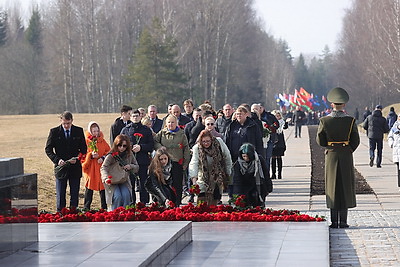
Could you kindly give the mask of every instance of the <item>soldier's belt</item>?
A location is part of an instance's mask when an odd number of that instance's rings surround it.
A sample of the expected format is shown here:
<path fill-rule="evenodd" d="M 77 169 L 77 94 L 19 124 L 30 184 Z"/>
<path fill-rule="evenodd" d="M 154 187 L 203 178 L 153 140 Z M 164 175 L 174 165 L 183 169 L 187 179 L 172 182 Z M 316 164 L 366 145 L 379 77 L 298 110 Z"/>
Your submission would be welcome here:
<path fill-rule="evenodd" d="M 349 141 L 341 141 L 339 142 L 328 142 L 328 146 L 334 146 L 332 147 L 341 146 L 347 146 L 349 145 Z"/>

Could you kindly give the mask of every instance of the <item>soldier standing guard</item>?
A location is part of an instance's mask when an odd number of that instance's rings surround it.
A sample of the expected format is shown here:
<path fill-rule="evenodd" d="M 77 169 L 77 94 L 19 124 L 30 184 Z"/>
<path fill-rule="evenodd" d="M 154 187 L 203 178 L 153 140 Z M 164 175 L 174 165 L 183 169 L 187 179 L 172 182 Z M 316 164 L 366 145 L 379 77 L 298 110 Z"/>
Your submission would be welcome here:
<path fill-rule="evenodd" d="M 360 142 L 357 126 L 354 118 L 348 115 L 343 111 L 345 106 L 349 99 L 349 94 L 343 89 L 338 87 L 330 90 L 326 98 L 332 103 L 333 111 L 327 116 L 321 118 L 317 134 L 316 140 L 319 145 L 325 147 L 325 186 L 327 207 L 330 208 L 331 218 L 331 223 L 330 228 L 348 228 L 347 219 L 348 208 L 356 207 L 355 180 L 353 158 L 352 154 L 356 149 Z"/>

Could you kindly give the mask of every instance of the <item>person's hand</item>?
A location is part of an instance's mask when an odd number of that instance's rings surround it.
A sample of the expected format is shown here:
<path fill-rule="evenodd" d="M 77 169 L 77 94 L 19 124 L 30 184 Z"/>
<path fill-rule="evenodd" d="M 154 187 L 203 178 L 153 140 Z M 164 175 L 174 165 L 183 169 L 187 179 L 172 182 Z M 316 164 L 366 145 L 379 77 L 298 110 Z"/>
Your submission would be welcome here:
<path fill-rule="evenodd" d="M 140 151 L 141 150 L 141 146 L 136 144 L 134 146 L 133 144 L 132 150 L 135 154 L 136 153 Z"/>
<path fill-rule="evenodd" d="M 59 166 L 61 166 L 65 165 L 65 161 L 62 159 L 60 159 L 58 163 Z"/>
<path fill-rule="evenodd" d="M 103 158 L 100 158 L 96 161 L 100 164 L 104 163 L 103 162 Z"/>
<path fill-rule="evenodd" d="M 170 200 L 168 199 L 166 199 L 164 205 L 165 207 L 169 207 L 169 204 Z"/>
<path fill-rule="evenodd" d="M 92 152 L 92 158 L 94 159 L 99 158 L 99 154 L 96 152 Z"/>
<path fill-rule="evenodd" d="M 192 180 L 193 184 L 197 184 L 197 182 L 198 178 L 196 177 L 192 177 Z"/>
<path fill-rule="evenodd" d="M 131 170 L 131 166 L 128 164 L 123 167 L 124 169 L 124 170 L 128 171 Z"/>

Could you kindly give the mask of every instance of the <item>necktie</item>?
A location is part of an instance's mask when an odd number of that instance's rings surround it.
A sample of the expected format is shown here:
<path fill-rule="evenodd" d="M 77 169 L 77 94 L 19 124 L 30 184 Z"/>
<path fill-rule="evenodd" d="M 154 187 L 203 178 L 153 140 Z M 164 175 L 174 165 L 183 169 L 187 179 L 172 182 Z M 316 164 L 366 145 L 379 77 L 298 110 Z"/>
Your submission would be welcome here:
<path fill-rule="evenodd" d="M 151 126 L 153 127 L 155 123 L 155 119 L 152 119 L 152 125 Z"/>
<path fill-rule="evenodd" d="M 70 130 L 66 130 L 66 138 L 69 139 L 70 137 Z"/>

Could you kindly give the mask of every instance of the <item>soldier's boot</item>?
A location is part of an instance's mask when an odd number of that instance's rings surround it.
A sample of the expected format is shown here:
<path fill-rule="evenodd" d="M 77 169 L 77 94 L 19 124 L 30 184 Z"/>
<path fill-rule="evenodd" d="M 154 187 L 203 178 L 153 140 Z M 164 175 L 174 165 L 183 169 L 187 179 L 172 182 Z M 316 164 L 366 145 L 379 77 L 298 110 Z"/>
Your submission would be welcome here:
<path fill-rule="evenodd" d="M 344 209 L 339 211 L 340 220 L 339 227 L 342 228 L 347 228 L 350 226 L 347 223 L 347 221 L 348 209 Z"/>
<path fill-rule="evenodd" d="M 334 209 L 330 209 L 331 219 L 331 225 L 328 227 L 333 228 L 338 228 L 338 210 Z"/>

